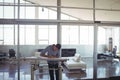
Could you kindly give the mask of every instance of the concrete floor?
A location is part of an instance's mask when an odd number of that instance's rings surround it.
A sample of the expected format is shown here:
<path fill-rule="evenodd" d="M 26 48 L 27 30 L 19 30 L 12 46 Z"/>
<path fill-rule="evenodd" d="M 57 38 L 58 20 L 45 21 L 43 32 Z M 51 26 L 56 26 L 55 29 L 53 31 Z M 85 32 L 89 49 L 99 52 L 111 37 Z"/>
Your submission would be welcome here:
<path fill-rule="evenodd" d="M 86 71 L 80 70 L 68 71 L 70 70 L 63 69 L 62 78 L 62 80 L 84 80 L 82 79 L 89 80 L 94 80 L 92 79 L 93 77 L 93 59 L 91 58 L 83 58 L 81 59 L 87 63 L 87 67 Z M 107 80 L 107 78 L 115 76 L 120 76 L 120 62 L 115 60 L 116 61 L 103 60 L 99 60 L 98 63 L 97 74 L 99 79 L 103 80 Z M 14 65 L 15 62 L 11 63 L 8 61 L 4 61 L 3 63 L 3 60 L 0 64 L 0 80 L 18 80 L 18 67 L 15 63 Z M 31 79 L 30 72 L 31 74 L 30 67 L 30 61 L 21 61 L 20 64 L 20 80 L 31 80 Z M 49 80 L 49 77 L 48 70 L 43 70 L 40 74 L 39 70 L 38 68 L 35 72 L 35 76 L 34 74 L 35 80 Z M 116 78 L 115 80 L 117 80 Z"/>

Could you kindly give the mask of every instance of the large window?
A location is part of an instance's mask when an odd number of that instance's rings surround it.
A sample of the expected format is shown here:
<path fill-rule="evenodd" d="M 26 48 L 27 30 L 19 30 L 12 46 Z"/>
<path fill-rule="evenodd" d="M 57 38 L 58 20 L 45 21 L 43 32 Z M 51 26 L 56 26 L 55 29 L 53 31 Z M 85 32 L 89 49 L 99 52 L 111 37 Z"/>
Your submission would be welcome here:
<path fill-rule="evenodd" d="M 28 45 L 43 44 L 48 44 L 46 45 L 51 44 L 56 44 L 57 42 L 57 26 L 55 25 L 38 25 L 40 26 L 36 25 L 20 25 L 19 30 L 19 37 L 20 45 Z M 15 25 L 1 25 L 0 28 L 0 44 L 7 45 L 12 45 L 17 44 L 18 38 L 18 27 L 17 25 L 13 26 Z"/>
<path fill-rule="evenodd" d="M 93 44 L 93 26 L 80 26 L 80 44 L 86 45 L 91 44 Z"/>
<path fill-rule="evenodd" d="M 19 27 L 12 25 L 0 25 L 0 44 L 7 45 L 12 45 L 17 44 L 18 38 L 18 29 L 17 28 Z M 23 45 L 34 45 L 35 43 L 35 26 L 33 25 L 20 25 L 20 31 L 19 29 L 20 35 L 20 44 Z"/>
<path fill-rule="evenodd" d="M 104 44 L 105 46 L 106 42 L 106 29 L 102 27 L 99 27 L 98 30 L 98 44 L 101 45 L 99 44 Z"/>
<path fill-rule="evenodd" d="M 4 25 L 4 45 L 13 45 L 14 41 L 14 26 L 12 25 Z"/>
<path fill-rule="evenodd" d="M 3 36 L 3 25 L 0 25 L 0 44 L 3 44 L 3 39 L 4 41 Z"/>
<path fill-rule="evenodd" d="M 4 18 L 14 18 L 14 7 L 12 6 L 4 6 Z"/>
<path fill-rule="evenodd" d="M 0 14 L 0 18 L 3 18 L 3 6 L 0 6 L 0 12 L 1 10 Z"/>
<path fill-rule="evenodd" d="M 21 25 L 20 28 L 20 44 L 23 45 L 34 45 L 35 43 L 35 26 L 33 25 Z"/>
<path fill-rule="evenodd" d="M 48 10 L 49 9 L 45 8 L 40 7 L 39 10 L 39 19 L 48 19 Z"/>
<path fill-rule="evenodd" d="M 2 0 L 5 2 L 10 3 L 14 3 L 14 0 Z M 16 1 L 17 1 L 18 0 L 16 0 Z"/>
<path fill-rule="evenodd" d="M 3 25 L 0 25 L 0 40 L 3 40 Z"/>
<path fill-rule="evenodd" d="M 109 27 L 103 26 L 106 27 L 106 43 L 109 44 L 109 38 L 111 37 L 113 41 L 113 47 L 116 46 L 117 46 L 118 49 L 119 49 L 119 44 L 120 36 L 119 35 L 120 31 L 119 27 L 111 26 Z M 116 50 L 118 51 L 120 50 L 118 50 Z"/>
<path fill-rule="evenodd" d="M 20 7 L 20 18 L 25 19 L 35 19 L 35 7 Z M 17 16 L 16 15 L 16 17 L 17 17 Z"/>
<path fill-rule="evenodd" d="M 113 29 L 114 33 L 113 35 L 114 37 L 113 36 L 114 40 L 113 46 L 117 46 L 118 49 L 119 49 L 120 35 L 119 37 L 120 31 L 119 27 L 116 27 Z M 118 51 L 119 51 L 120 50 L 118 50 Z"/>
<path fill-rule="evenodd" d="M 84 26 L 70 25 L 71 26 L 67 25 L 63 25 L 62 28 L 62 44 L 78 44 L 76 45 L 81 44 L 85 44 L 83 45 L 88 44 L 86 45 L 90 44 L 93 44 L 93 26 Z"/>
<path fill-rule="evenodd" d="M 62 28 L 62 44 L 79 44 L 78 39 L 78 33 L 79 27 L 74 25 L 69 25 L 71 26 L 67 25 L 63 25 Z"/>
<path fill-rule="evenodd" d="M 56 44 L 57 42 L 57 26 L 55 25 L 40 25 L 39 27 L 39 31 L 38 36 L 39 34 L 38 38 L 39 40 L 39 44 Z"/>

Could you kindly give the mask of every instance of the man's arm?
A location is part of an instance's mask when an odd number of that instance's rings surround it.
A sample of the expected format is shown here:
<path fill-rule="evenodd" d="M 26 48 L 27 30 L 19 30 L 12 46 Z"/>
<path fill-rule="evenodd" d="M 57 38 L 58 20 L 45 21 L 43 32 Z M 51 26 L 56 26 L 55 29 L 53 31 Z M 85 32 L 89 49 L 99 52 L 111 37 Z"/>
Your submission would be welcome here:
<path fill-rule="evenodd" d="M 58 58 L 55 56 L 51 56 L 43 54 L 39 55 L 43 57 L 54 58 Z"/>
<path fill-rule="evenodd" d="M 48 52 L 49 46 L 47 47 L 41 51 L 41 52 L 40 56 L 47 57 L 49 56 L 46 54 Z"/>
<path fill-rule="evenodd" d="M 48 47 L 47 47 L 43 50 L 41 52 L 40 56 L 51 58 L 56 58 L 56 56 L 51 56 L 47 54 L 49 53 L 47 53 L 50 47 L 49 45 Z"/>

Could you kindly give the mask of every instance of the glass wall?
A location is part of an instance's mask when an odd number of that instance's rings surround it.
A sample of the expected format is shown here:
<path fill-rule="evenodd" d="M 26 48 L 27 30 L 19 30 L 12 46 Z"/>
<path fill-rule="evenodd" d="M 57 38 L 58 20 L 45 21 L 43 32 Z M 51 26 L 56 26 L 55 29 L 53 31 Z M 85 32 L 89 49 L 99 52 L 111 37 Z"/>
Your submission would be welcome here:
<path fill-rule="evenodd" d="M 62 44 L 66 44 L 70 45 L 74 44 L 72 45 L 78 45 L 79 43 L 79 35 L 78 37 L 79 33 L 79 26 L 77 25 L 62 25 Z"/>
<path fill-rule="evenodd" d="M 97 69 L 98 78 L 111 77 L 116 76 L 118 75 L 119 77 L 119 63 L 118 65 L 119 59 L 119 53 L 120 55 L 119 50 L 119 46 L 120 46 L 119 42 L 120 36 L 119 37 L 120 29 L 120 28 L 116 26 L 99 26 L 98 29 L 98 45 L 97 58 L 97 62 L 99 67 Z"/>
<path fill-rule="evenodd" d="M 57 29 L 56 25 L 20 25 L 19 29 L 20 28 L 19 32 L 20 30 L 20 45 L 33 45 L 38 44 L 36 45 L 43 44 L 47 44 L 45 45 L 52 44 L 56 44 L 57 42 Z M 0 37 L 1 45 L 17 45 L 18 31 L 18 27 L 15 25 L 16 26 L 12 25 L 1 25 L 0 27 L 1 35 Z"/>
<path fill-rule="evenodd" d="M 46 45 L 51 44 L 56 44 L 57 42 L 57 26 L 55 25 L 40 25 L 38 31 L 39 29 L 38 34 L 38 39 L 39 43 L 37 44 L 43 44 L 41 45 L 46 44 L 48 44 Z"/>
<path fill-rule="evenodd" d="M 116 21 L 120 21 L 119 13 L 120 11 L 119 1 L 115 0 L 110 0 L 108 3 L 108 0 L 105 1 L 101 0 L 95 0 L 95 8 L 93 8 L 94 2 L 94 0 L 74 0 L 76 1 L 70 0 L 20 0 L 20 10 L 18 10 L 18 0 L 0 0 L 0 51 L 4 53 L 7 53 L 7 58 L 9 61 L 9 49 L 14 49 L 16 53 L 16 58 L 34 56 L 34 53 L 38 51 L 39 49 L 43 49 L 48 45 L 55 44 L 60 42 L 62 44 L 62 48 L 68 49 L 75 48 L 77 54 L 80 54 L 81 60 L 87 64 L 87 68 L 84 72 L 84 76 L 77 75 L 80 77 L 70 78 L 72 79 L 97 78 L 95 77 L 101 78 L 108 77 L 116 75 L 120 72 L 114 72 L 117 70 L 113 70 L 113 74 L 112 75 L 110 70 L 115 69 L 120 69 L 115 67 L 110 64 L 109 58 L 107 58 L 107 63 L 108 64 L 102 65 L 102 63 L 106 63 L 106 60 L 101 60 L 105 58 L 102 55 L 102 59 L 101 59 L 101 55 L 98 54 L 100 54 L 106 53 L 104 54 L 112 53 L 114 46 L 117 46 L 117 53 L 119 56 L 119 32 L 120 34 L 118 25 L 120 25 L 119 22 L 114 22 Z M 21 76 L 20 80 L 24 80 L 29 79 L 31 78 L 29 70 L 24 70 L 23 67 L 27 66 L 31 66 L 28 64 L 24 66 L 17 65 L 19 66 L 15 67 L 14 73 L 14 78 L 16 79 L 20 76 Z M 5 79 L 9 79 L 10 77 L 8 73 L 1 73 L 0 76 Z M 71 75 L 65 74 L 63 74 L 63 80 L 68 79 L 69 80 Z M 7 70 L 9 70 L 13 67 L 11 64 L 7 64 L 11 67 L 7 67 Z M 97 67 L 93 67 L 96 65 L 94 61 L 97 57 Z M 39 76 L 34 75 L 36 80 L 42 77 L 41 76 L 37 77 Z M 45 79 L 50 77 L 45 75 L 44 74 L 43 79 Z M 94 77 L 95 71 L 94 73 L 94 69 L 97 69 L 97 73 Z M 96 53 L 95 52 L 95 45 L 97 45 L 97 53 Z M 19 15 L 20 19 L 18 21 L 18 12 L 20 11 Z M 21 60 L 20 63 L 22 64 L 24 61 Z M 98 29 L 94 30 L 96 26 Z M 0 72 L 2 70 L 1 66 L 0 68 Z M 97 54 L 97 56 L 93 57 L 96 54 Z M 112 66 L 112 67 L 113 68 L 109 67 L 108 66 Z M 95 13 L 94 15 L 94 11 L 95 9 Z M 95 41 L 96 39 L 97 37 L 97 41 Z M 4 75 L 6 76 L 8 77 L 4 77 Z M 109 41 L 112 40 L 112 42 Z M 19 73 L 20 72 L 20 74 L 16 74 Z M 20 71 L 19 70 L 20 67 Z"/>

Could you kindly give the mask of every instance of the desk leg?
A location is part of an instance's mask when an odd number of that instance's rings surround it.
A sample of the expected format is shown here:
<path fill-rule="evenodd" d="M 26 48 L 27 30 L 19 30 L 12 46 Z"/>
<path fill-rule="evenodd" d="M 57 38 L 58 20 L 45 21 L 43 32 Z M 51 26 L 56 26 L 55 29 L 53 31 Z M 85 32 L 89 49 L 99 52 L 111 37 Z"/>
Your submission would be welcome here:
<path fill-rule="evenodd" d="M 31 80 L 34 80 L 34 72 L 38 67 L 38 60 L 35 60 L 35 62 L 31 62 Z"/>
<path fill-rule="evenodd" d="M 34 71 L 35 65 L 33 64 L 31 64 L 31 80 L 34 80 Z"/>
<path fill-rule="evenodd" d="M 59 69 L 59 76 L 60 74 L 59 79 L 60 80 L 62 80 L 62 66 L 60 66 Z"/>

